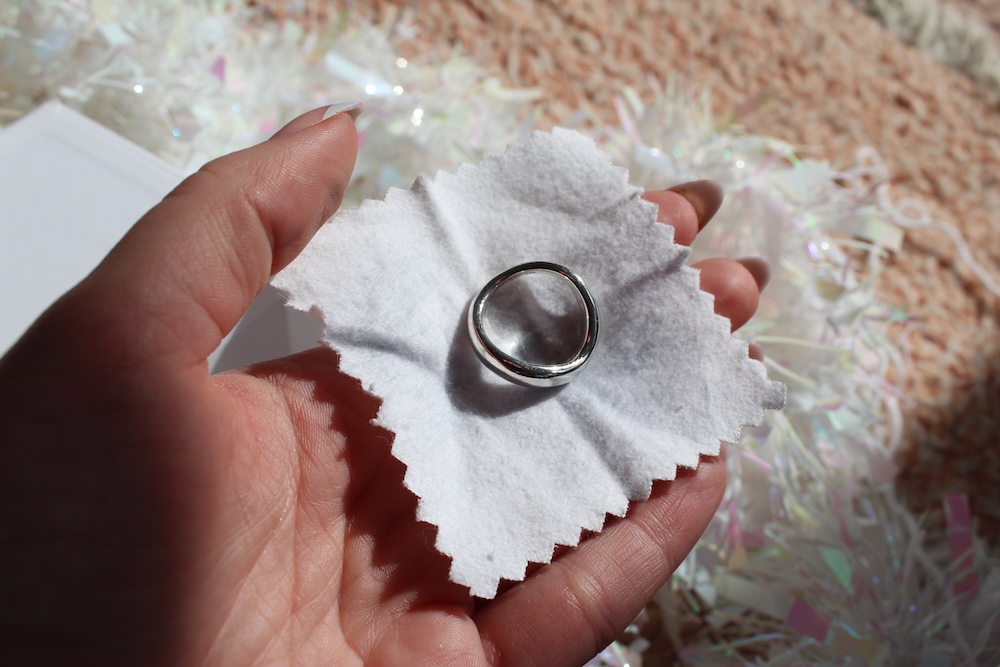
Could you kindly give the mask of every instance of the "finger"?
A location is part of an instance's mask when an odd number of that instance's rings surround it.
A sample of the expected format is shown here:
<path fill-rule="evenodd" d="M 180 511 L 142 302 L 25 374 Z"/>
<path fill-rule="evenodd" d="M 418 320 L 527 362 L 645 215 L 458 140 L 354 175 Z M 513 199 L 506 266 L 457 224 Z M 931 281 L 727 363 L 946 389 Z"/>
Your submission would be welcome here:
<path fill-rule="evenodd" d="M 200 365 L 237 321 L 274 272 L 286 266 L 302 249 L 318 228 L 339 206 L 353 170 L 358 140 L 350 115 L 342 112 L 324 120 L 318 109 L 290 123 L 295 131 L 282 133 L 257 146 L 212 161 L 178 187 L 134 226 L 96 271 L 67 298 L 72 303 L 83 303 L 89 311 L 91 333 L 119 356 Z"/>
<path fill-rule="evenodd" d="M 334 104 L 328 107 L 315 109 L 299 116 L 288 123 L 277 131 L 272 138 L 290 135 L 340 113 L 347 113 L 355 122 L 363 109 L 363 103 L 359 102 L 350 103 Z"/>
<path fill-rule="evenodd" d="M 535 573 L 532 577 L 483 608 L 475 618 L 486 648 L 496 664 L 580 665 L 610 643 L 633 619 L 687 555 L 705 529 L 719 505 L 725 486 L 725 464 L 718 458 L 704 458 L 696 472 L 679 473 L 677 480 L 657 484 L 649 501 L 633 504 L 624 520 L 611 521 L 601 533 Z"/>
<path fill-rule="evenodd" d="M 700 270 L 700 288 L 715 297 L 715 312 L 731 321 L 733 331 L 744 325 L 756 311 L 759 302 L 760 292 L 757 276 L 741 262 L 723 258 L 713 258 L 694 263 L 692 267 Z"/>
<path fill-rule="evenodd" d="M 642 198 L 658 205 L 657 220 L 674 227 L 674 241 L 679 244 L 690 245 L 694 240 L 698 232 L 708 223 L 718 210 L 722 203 L 724 194 L 721 186 L 711 180 L 701 180 L 675 186 L 670 189 L 643 193 Z"/>
<path fill-rule="evenodd" d="M 770 280 L 770 266 L 765 259 L 757 257 L 748 257 L 736 260 L 742 265 L 751 273 L 758 287 L 758 291 L 762 291 L 766 287 Z"/>
<path fill-rule="evenodd" d="M 756 343 L 753 342 L 749 343 L 748 356 L 752 359 L 763 362 L 765 357 L 764 351 L 760 345 Z"/>

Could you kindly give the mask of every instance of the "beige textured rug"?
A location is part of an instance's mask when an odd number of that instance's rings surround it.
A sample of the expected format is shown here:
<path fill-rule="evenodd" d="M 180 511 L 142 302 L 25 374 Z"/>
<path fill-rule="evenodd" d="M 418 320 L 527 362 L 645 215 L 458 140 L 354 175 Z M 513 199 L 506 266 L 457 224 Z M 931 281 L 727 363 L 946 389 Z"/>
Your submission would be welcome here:
<path fill-rule="evenodd" d="M 954 224 L 968 240 L 978 261 L 1000 281 L 1000 116 L 987 91 L 959 71 L 936 62 L 931 55 L 906 44 L 847 0 L 739 0 L 692 3 L 676 0 L 369 0 L 355 4 L 356 11 L 370 11 L 376 21 L 404 18 L 416 31 L 404 49 L 448 53 L 456 46 L 513 86 L 540 87 L 545 95 L 537 104 L 542 127 L 557 124 L 581 109 L 590 109 L 602 122 L 615 122 L 612 100 L 626 85 L 648 93 L 647 81 L 674 79 L 694 90 L 708 90 L 719 118 L 733 114 L 748 132 L 779 137 L 798 146 L 799 153 L 849 167 L 858 146 L 872 146 L 880 152 L 894 173 L 894 195 L 920 198 L 936 219 Z M 913 352 L 904 410 L 907 445 L 901 456 L 900 489 L 915 510 L 935 509 L 943 492 L 968 490 L 981 533 L 996 542 L 1000 533 L 1000 303 L 959 263 L 951 244 L 941 231 L 912 231 L 882 281 L 882 299 L 908 318 L 896 329 L 900 342 Z M 965 17 L 998 17 L 999 2 L 956 0 L 954 11 L 978 11 Z"/>
<path fill-rule="evenodd" d="M 877 19 L 891 32 L 907 44 L 915 46 L 939 62 L 952 67 L 968 76 L 983 92 L 991 102 L 1000 103 L 1000 3 L 996 0 L 850 0 L 854 5 Z"/>

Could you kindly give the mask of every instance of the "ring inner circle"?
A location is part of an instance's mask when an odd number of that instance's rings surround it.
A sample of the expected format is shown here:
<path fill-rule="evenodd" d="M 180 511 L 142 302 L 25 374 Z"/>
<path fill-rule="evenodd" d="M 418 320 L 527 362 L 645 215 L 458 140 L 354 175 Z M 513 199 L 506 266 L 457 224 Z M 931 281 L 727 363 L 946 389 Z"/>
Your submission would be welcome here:
<path fill-rule="evenodd" d="M 500 274 L 487 283 L 469 305 L 468 326 L 474 349 L 484 364 L 509 381 L 533 387 L 552 387 L 567 383 L 580 373 L 588 362 L 596 345 L 599 328 L 599 319 L 596 302 L 581 278 L 567 267 L 555 263 L 538 261 L 516 266 Z M 581 322 L 585 321 L 586 330 L 583 345 L 571 359 L 553 364 L 537 363 L 513 356 L 499 347 L 486 331 L 483 320 L 488 304 L 495 292 L 508 281 L 520 275 L 537 271 L 550 272 L 566 280 L 576 291 L 583 303 Z M 528 296 L 515 290 L 504 300 L 513 301 L 520 299 L 520 306 L 528 304 L 527 313 L 522 313 L 519 331 L 536 332 L 534 338 L 512 333 L 509 320 L 502 326 L 493 325 L 494 330 L 507 329 L 500 334 L 502 342 L 511 349 L 535 348 L 535 352 L 547 356 L 552 355 L 552 338 L 559 334 L 560 315 L 568 311 L 566 307 L 551 308 L 560 301 L 552 298 L 553 292 L 544 298 L 547 289 L 527 291 Z M 548 302 L 554 326 L 539 326 L 529 323 L 533 315 L 546 310 L 543 302 Z M 577 345 L 572 337 L 556 346 L 571 349 Z M 526 328 L 522 317 L 526 314 L 528 322 Z"/>
<path fill-rule="evenodd" d="M 551 365 L 568 362 L 578 355 L 586 342 L 588 325 L 585 303 L 580 293 L 570 281 L 560 274 L 545 270 L 534 270 L 515 274 L 498 286 L 484 303 L 482 322 L 484 332 L 499 349 L 512 357 L 532 364 Z"/>

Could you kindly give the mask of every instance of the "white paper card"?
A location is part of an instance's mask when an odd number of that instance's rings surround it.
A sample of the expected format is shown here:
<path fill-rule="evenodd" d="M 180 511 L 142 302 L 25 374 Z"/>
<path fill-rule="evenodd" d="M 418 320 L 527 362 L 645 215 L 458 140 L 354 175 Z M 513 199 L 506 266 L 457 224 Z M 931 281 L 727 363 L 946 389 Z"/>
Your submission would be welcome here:
<path fill-rule="evenodd" d="M 182 172 L 59 102 L 49 102 L 0 132 L 0 201 L 3 210 L 0 227 L 0 354 L 4 353 L 49 305 L 88 274 L 140 216 L 182 180 Z"/>

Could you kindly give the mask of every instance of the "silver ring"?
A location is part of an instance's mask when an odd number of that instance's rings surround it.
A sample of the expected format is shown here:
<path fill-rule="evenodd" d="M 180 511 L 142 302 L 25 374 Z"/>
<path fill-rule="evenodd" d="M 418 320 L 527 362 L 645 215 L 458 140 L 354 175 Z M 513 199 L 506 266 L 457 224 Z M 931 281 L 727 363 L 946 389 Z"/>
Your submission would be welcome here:
<path fill-rule="evenodd" d="M 510 382 L 531 387 L 552 387 L 568 383 L 581 372 L 591 358 L 598 338 L 599 320 L 597 306 L 594 298 L 580 277 L 567 267 L 555 263 L 536 261 L 515 266 L 503 272 L 488 282 L 471 302 L 468 312 L 468 330 L 476 353 L 486 366 Z M 486 333 L 483 320 L 484 309 L 489 299 L 502 284 L 520 274 L 541 271 L 553 272 L 566 278 L 576 289 L 583 302 L 586 313 L 587 326 L 583 345 L 574 357 L 564 362 L 553 364 L 538 364 L 519 359 L 501 350 Z"/>

